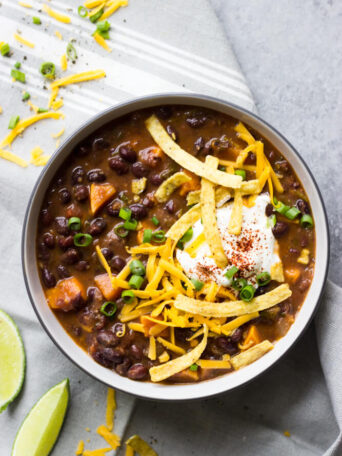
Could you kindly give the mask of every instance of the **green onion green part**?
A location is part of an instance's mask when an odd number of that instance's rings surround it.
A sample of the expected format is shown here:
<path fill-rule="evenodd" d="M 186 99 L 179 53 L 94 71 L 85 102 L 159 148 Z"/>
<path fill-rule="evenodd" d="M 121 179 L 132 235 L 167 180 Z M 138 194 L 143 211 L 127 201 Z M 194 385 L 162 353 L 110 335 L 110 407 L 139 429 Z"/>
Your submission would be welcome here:
<path fill-rule="evenodd" d="M 78 12 L 79 16 L 83 18 L 87 17 L 88 13 L 87 9 L 83 6 L 81 4 L 78 8 Z"/>
<path fill-rule="evenodd" d="M 163 230 L 159 230 L 152 233 L 152 240 L 157 243 L 163 243 L 165 240 L 165 232 Z"/>
<path fill-rule="evenodd" d="M 22 72 L 16 69 L 12 69 L 11 72 L 11 76 L 16 80 L 20 82 L 25 83 L 26 81 L 25 73 Z"/>
<path fill-rule="evenodd" d="M 92 23 L 96 23 L 98 20 L 102 15 L 104 11 L 104 10 L 102 7 L 97 13 L 89 17 L 89 18 Z"/>
<path fill-rule="evenodd" d="M 30 94 L 28 92 L 24 92 L 23 96 L 22 97 L 22 101 L 26 101 L 30 99 Z"/>
<path fill-rule="evenodd" d="M 124 220 L 130 220 L 131 216 L 131 210 L 128 208 L 121 208 L 119 212 L 119 217 L 123 219 Z"/>
<path fill-rule="evenodd" d="M 243 289 L 247 284 L 247 283 L 246 279 L 242 278 L 238 278 L 233 281 L 232 286 L 233 288 L 239 291 Z"/>
<path fill-rule="evenodd" d="M 116 233 L 119 237 L 124 238 L 129 234 L 129 230 L 125 229 L 124 227 L 124 223 L 122 223 L 118 225 L 114 228 L 115 235 Z"/>
<path fill-rule="evenodd" d="M 138 275 L 132 275 L 128 283 L 131 288 L 136 289 L 140 289 L 141 286 L 144 280 L 144 279 L 142 276 Z"/>
<path fill-rule="evenodd" d="M 48 112 L 48 109 L 44 108 L 38 108 L 37 113 L 41 113 Z"/>
<path fill-rule="evenodd" d="M 236 169 L 234 172 L 235 175 L 238 175 L 242 177 L 242 180 L 246 180 L 246 171 L 243 169 Z"/>
<path fill-rule="evenodd" d="M 136 230 L 138 224 L 137 220 L 133 219 L 129 220 L 126 220 L 123 225 L 126 230 L 132 231 Z"/>
<path fill-rule="evenodd" d="M 134 292 L 131 290 L 125 290 L 121 293 L 121 297 L 125 303 L 129 304 L 133 302 L 135 298 Z"/>
<path fill-rule="evenodd" d="M 154 225 L 157 226 L 159 225 L 159 219 L 158 221 L 157 217 L 153 216 L 151 220 Z"/>
<path fill-rule="evenodd" d="M 301 218 L 300 221 L 300 225 L 305 228 L 313 228 L 314 224 L 313 218 L 309 215 L 308 214 L 304 214 Z"/>
<path fill-rule="evenodd" d="M 8 43 L 5 43 L 1 46 L 0 51 L 2 56 L 6 56 L 8 55 L 10 51 L 10 47 Z"/>
<path fill-rule="evenodd" d="M 71 230 L 76 231 L 80 230 L 81 226 L 81 221 L 79 217 L 70 217 L 68 221 L 68 226 Z"/>
<path fill-rule="evenodd" d="M 277 203 L 277 207 L 275 209 L 277 212 L 283 215 L 287 214 L 285 213 L 291 208 L 280 201 Z"/>
<path fill-rule="evenodd" d="M 102 314 L 108 317 L 113 317 L 117 310 L 117 304 L 111 301 L 107 301 L 101 306 L 100 311 Z"/>
<path fill-rule="evenodd" d="M 18 123 L 20 118 L 18 114 L 17 116 L 13 116 L 11 117 L 9 122 L 8 129 L 14 129 Z"/>
<path fill-rule="evenodd" d="M 197 371 L 199 366 L 195 363 L 193 364 L 189 367 L 190 371 Z"/>
<path fill-rule="evenodd" d="M 42 24 L 41 23 L 41 19 L 38 17 L 32 17 L 33 24 L 38 25 Z"/>
<path fill-rule="evenodd" d="M 66 50 L 67 55 L 69 59 L 73 61 L 77 59 L 77 53 L 75 48 L 72 43 L 68 43 Z"/>
<path fill-rule="evenodd" d="M 145 229 L 143 235 L 143 243 L 150 243 L 152 239 L 152 230 L 150 229 Z"/>
<path fill-rule="evenodd" d="M 49 79 L 53 79 L 55 75 L 55 65 L 51 62 L 45 62 L 41 64 L 40 68 L 40 72 L 45 78 Z"/>
<path fill-rule="evenodd" d="M 145 276 L 146 272 L 144 264 L 139 260 L 134 260 L 129 264 L 129 268 L 132 274 L 134 275 Z"/>
<path fill-rule="evenodd" d="M 257 275 L 256 278 L 257 282 L 259 286 L 264 286 L 268 284 L 271 281 L 271 277 L 269 273 L 265 271 Z"/>
<path fill-rule="evenodd" d="M 20 62 L 16 62 L 14 66 L 16 69 L 20 69 L 21 67 L 21 63 Z"/>
<path fill-rule="evenodd" d="M 237 273 L 239 269 L 235 266 L 233 266 L 227 270 L 225 274 L 224 274 L 227 279 L 232 279 L 233 276 Z"/>
<path fill-rule="evenodd" d="M 277 215 L 273 214 L 272 215 L 268 217 L 267 222 L 267 227 L 274 227 L 277 221 L 276 216 Z"/>
<path fill-rule="evenodd" d="M 190 280 L 192 284 L 193 284 L 196 291 L 200 291 L 203 288 L 204 284 L 204 283 L 197 279 L 194 279 L 194 278 Z"/>
<path fill-rule="evenodd" d="M 286 210 L 285 217 L 291 220 L 294 220 L 297 216 L 301 214 L 300 210 L 297 207 L 293 206 L 287 211 Z"/>
<path fill-rule="evenodd" d="M 91 244 L 93 239 L 91 235 L 87 233 L 76 233 L 74 237 L 74 245 L 78 247 L 87 247 Z"/>
<path fill-rule="evenodd" d="M 255 289 L 252 285 L 248 284 L 241 290 L 239 296 L 242 300 L 246 302 L 250 302 L 253 298 L 255 293 Z"/>

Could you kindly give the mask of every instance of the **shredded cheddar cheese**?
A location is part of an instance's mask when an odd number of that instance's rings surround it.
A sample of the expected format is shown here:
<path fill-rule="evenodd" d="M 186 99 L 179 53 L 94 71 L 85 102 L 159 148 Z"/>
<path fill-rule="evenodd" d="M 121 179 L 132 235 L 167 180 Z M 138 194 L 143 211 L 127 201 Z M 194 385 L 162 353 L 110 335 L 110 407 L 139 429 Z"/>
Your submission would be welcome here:
<path fill-rule="evenodd" d="M 183 348 L 176 345 L 166 340 L 161 337 L 158 337 L 157 340 L 160 343 L 166 348 L 175 353 L 180 354 L 185 354 L 185 350 Z"/>
<path fill-rule="evenodd" d="M 31 42 L 25 39 L 18 34 L 16 32 L 14 35 L 15 40 L 22 44 L 31 48 L 33 48 L 35 47 L 34 43 Z"/>
<path fill-rule="evenodd" d="M 115 390 L 112 388 L 108 388 L 107 395 L 106 417 L 106 425 L 108 430 L 111 431 L 113 430 L 114 422 L 114 415 L 116 408 L 115 394 Z"/>
<path fill-rule="evenodd" d="M 75 453 L 76 456 L 81 456 L 83 454 L 84 448 L 84 442 L 85 441 L 81 440 L 79 442 L 76 450 Z"/>
<path fill-rule="evenodd" d="M 111 447 L 114 450 L 120 446 L 120 437 L 117 435 L 112 433 L 103 425 L 102 425 L 97 428 L 97 432 L 100 436 L 104 438 L 104 439 Z"/>
<path fill-rule="evenodd" d="M 63 37 L 61 33 L 57 30 L 54 32 L 56 36 L 59 40 L 63 40 Z"/>
<path fill-rule="evenodd" d="M 112 450 L 111 446 L 110 448 L 106 448 L 93 450 L 86 450 L 83 452 L 83 456 L 105 456 L 106 454 L 107 453 Z"/>
<path fill-rule="evenodd" d="M 60 131 L 55 134 L 51 134 L 52 138 L 55 138 L 56 139 L 60 137 L 64 134 L 65 130 L 65 128 L 62 128 Z"/>
<path fill-rule="evenodd" d="M 1 149 L 0 150 L 0 158 L 2 158 L 6 160 L 14 163 L 24 168 L 26 168 L 28 165 L 27 161 L 26 161 L 20 157 L 11 152 Z"/>
<path fill-rule="evenodd" d="M 126 0 L 113 0 L 111 4 L 102 15 L 99 20 L 100 21 L 102 21 L 106 19 L 112 15 L 115 11 L 121 7 L 125 7 L 128 5 L 128 1 Z"/>
<path fill-rule="evenodd" d="M 45 4 L 44 4 L 42 8 L 43 11 L 45 12 L 51 17 L 55 19 L 60 22 L 65 23 L 70 23 L 71 21 L 70 17 L 67 16 L 62 14 L 55 11 Z"/>
<path fill-rule="evenodd" d="M 106 41 L 100 34 L 96 32 L 93 36 L 94 40 L 102 47 L 108 52 L 112 52 L 112 50 L 109 45 L 108 45 Z"/>
<path fill-rule="evenodd" d="M 51 89 L 54 89 L 59 87 L 68 85 L 81 82 L 98 79 L 106 76 L 106 73 L 102 70 L 96 70 L 92 71 L 89 71 L 71 75 L 67 76 L 67 77 L 55 80 L 51 85 Z"/>
<path fill-rule="evenodd" d="M 66 71 L 67 69 L 67 59 L 66 54 L 63 54 L 61 57 L 61 67 L 62 71 Z"/>
<path fill-rule="evenodd" d="M 53 102 L 52 102 L 51 106 L 53 110 L 57 110 L 61 108 L 64 104 L 63 99 L 61 98 L 57 100 L 56 100 Z"/>
<path fill-rule="evenodd" d="M 32 8 L 32 5 L 23 1 L 19 1 L 18 4 L 23 7 L 28 8 Z"/>

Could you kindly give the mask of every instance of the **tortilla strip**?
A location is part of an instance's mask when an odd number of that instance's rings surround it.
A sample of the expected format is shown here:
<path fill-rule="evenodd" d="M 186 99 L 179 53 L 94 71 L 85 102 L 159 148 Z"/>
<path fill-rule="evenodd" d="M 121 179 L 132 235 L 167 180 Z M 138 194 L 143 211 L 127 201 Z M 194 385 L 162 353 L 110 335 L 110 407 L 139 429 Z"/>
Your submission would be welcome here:
<path fill-rule="evenodd" d="M 146 127 L 154 140 L 163 151 L 167 155 L 182 167 L 196 174 L 209 180 L 215 184 L 233 188 L 240 188 L 242 181 L 241 176 L 231 174 L 218 170 L 209 169 L 204 163 L 197 159 L 192 155 L 180 148 L 180 146 L 173 141 L 166 131 L 163 126 L 154 114 L 145 121 Z"/>
<path fill-rule="evenodd" d="M 226 187 L 218 186 L 217 186 L 215 190 L 215 193 L 216 207 L 220 207 L 228 201 L 231 197 L 231 192 Z M 200 202 L 200 195 L 201 191 L 199 190 L 195 190 L 190 192 L 187 194 L 187 206 L 192 206 L 190 205 L 196 204 Z"/>
<path fill-rule="evenodd" d="M 210 302 L 206 301 L 193 299 L 181 294 L 179 294 L 174 302 L 174 306 L 178 309 L 187 312 L 207 317 L 234 317 L 261 311 L 271 307 L 283 301 L 291 296 L 292 292 L 286 282 L 266 294 L 258 296 L 248 303 L 241 300 L 235 301 L 226 301 L 219 303 Z"/>
<path fill-rule="evenodd" d="M 230 218 L 228 228 L 228 232 L 231 234 L 236 235 L 240 235 L 242 227 L 243 215 L 243 202 L 240 190 L 236 189 L 234 197 L 234 201 Z"/>
<path fill-rule="evenodd" d="M 277 263 L 276 263 L 271 266 L 271 272 L 270 270 L 271 279 L 280 282 L 284 282 L 284 275 L 282 262 L 281 261 Z"/>
<path fill-rule="evenodd" d="M 167 237 L 177 242 L 184 234 L 196 221 L 200 219 L 201 215 L 201 208 L 199 204 L 194 206 L 188 211 L 184 214 L 174 223 L 166 234 L 166 238 Z"/>
<path fill-rule="evenodd" d="M 250 348 L 231 358 L 231 363 L 236 371 L 237 370 L 250 364 L 257 360 L 274 347 L 272 343 L 268 340 L 264 340 L 264 341 L 258 344 L 253 346 Z"/>
<path fill-rule="evenodd" d="M 191 181 L 191 178 L 183 172 L 177 172 L 164 181 L 158 188 L 155 193 L 155 197 L 158 202 L 166 202 L 171 194 L 180 186 L 184 183 Z"/>
<path fill-rule="evenodd" d="M 164 380 L 181 371 L 189 367 L 197 361 L 205 350 L 207 343 L 208 333 L 208 329 L 206 325 L 203 325 L 204 333 L 202 341 L 192 350 L 189 352 L 164 364 L 150 368 L 149 372 L 151 377 L 151 382 L 158 382 Z"/>

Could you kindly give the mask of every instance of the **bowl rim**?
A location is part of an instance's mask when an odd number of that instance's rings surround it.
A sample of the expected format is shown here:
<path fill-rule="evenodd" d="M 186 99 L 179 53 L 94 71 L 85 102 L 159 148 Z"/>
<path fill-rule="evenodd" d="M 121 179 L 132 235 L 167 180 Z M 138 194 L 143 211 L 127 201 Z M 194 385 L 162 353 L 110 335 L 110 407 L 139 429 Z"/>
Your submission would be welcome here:
<path fill-rule="evenodd" d="M 209 398 L 223 393 L 227 393 L 245 385 L 262 375 L 281 360 L 294 346 L 304 334 L 317 311 L 324 291 L 328 275 L 330 256 L 330 237 L 327 213 L 322 194 L 312 173 L 307 164 L 294 146 L 274 127 L 258 115 L 240 106 L 218 98 L 197 93 L 165 92 L 133 98 L 105 109 L 81 124 L 53 153 L 48 163 L 43 169 L 33 187 L 27 205 L 23 222 L 21 241 L 21 258 L 23 275 L 27 293 L 34 311 L 40 323 L 56 347 L 75 365 L 93 378 L 105 385 L 142 399 L 166 401 L 188 401 Z M 325 264 L 319 292 L 315 298 L 315 303 L 305 323 L 296 336 L 276 358 L 257 372 L 252 374 L 245 380 L 231 387 L 227 382 L 227 388 L 222 387 L 215 391 L 214 381 L 228 376 L 228 374 L 194 384 L 186 385 L 213 385 L 211 389 L 207 388 L 206 391 L 192 395 L 191 392 L 192 388 L 188 388 L 189 395 L 182 395 L 172 394 L 170 398 L 157 392 L 153 395 L 147 395 L 135 390 L 142 384 L 131 379 L 132 387 L 127 389 L 110 383 L 84 367 L 61 346 L 45 323 L 37 305 L 30 287 L 26 265 L 27 241 L 26 237 L 29 217 L 35 201 L 35 197 L 45 175 L 54 164 L 56 157 L 76 138 L 89 127 L 109 115 L 126 108 L 130 108 L 128 112 L 132 112 L 139 109 L 144 109 L 144 106 L 135 107 L 136 104 L 143 103 L 151 104 L 145 108 L 154 106 L 171 104 L 188 105 L 201 102 L 215 104 L 210 109 L 220 111 L 220 106 L 232 109 L 246 115 L 269 130 L 290 148 L 309 176 L 317 195 L 323 217 L 322 223 L 326 238 L 326 252 L 324 260 Z M 151 385 L 168 390 L 167 386 L 147 382 Z M 173 384 L 172 388 L 176 389 L 186 384 Z M 117 117 L 113 116 L 113 121 L 127 114 L 122 114 Z M 104 120 L 102 126 L 106 125 L 110 120 Z M 69 334 L 65 331 L 66 336 L 72 340 Z M 286 339 L 288 332 L 281 339 Z M 254 365 L 246 366 L 243 370 Z M 305 297 L 302 308 L 307 298 Z M 179 101 L 173 101 L 174 97 Z M 94 131 L 102 127 L 98 126 Z M 87 357 L 91 358 L 88 352 Z M 172 99 L 169 103 L 168 98 Z"/>

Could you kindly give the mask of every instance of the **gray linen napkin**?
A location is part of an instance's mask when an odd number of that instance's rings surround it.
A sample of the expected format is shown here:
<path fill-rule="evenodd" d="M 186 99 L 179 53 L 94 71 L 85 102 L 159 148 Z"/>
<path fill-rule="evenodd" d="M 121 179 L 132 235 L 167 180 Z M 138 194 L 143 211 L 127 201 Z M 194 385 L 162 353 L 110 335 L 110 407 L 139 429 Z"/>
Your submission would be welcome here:
<path fill-rule="evenodd" d="M 9 115 L 28 116 L 27 106 L 18 105 L 22 88 L 18 83 L 12 85 L 9 74 L 14 61 L 21 60 L 28 80 L 25 88 L 35 97 L 32 101 L 42 107 L 47 101 L 37 69 L 42 60 L 58 61 L 69 39 L 75 38 L 79 56 L 77 64 L 69 72 L 76 72 L 103 67 L 107 73 L 106 80 L 91 82 L 64 91 L 66 121 L 47 121 L 25 133 L 24 138 L 16 141 L 12 150 L 26 158 L 34 145 L 39 144 L 47 154 L 54 150 L 54 143 L 50 136 L 65 125 L 67 135 L 93 114 L 108 106 L 135 96 L 166 91 L 195 91 L 219 97 L 253 110 L 253 101 L 220 25 L 206 0 L 171 1 L 133 0 L 127 9 L 119 11 L 112 19 L 111 45 L 113 52 L 108 54 L 92 42 L 90 35 L 93 28 L 79 18 L 76 13 L 79 2 L 53 1 L 50 5 L 60 12 L 67 12 L 72 18 L 72 25 L 63 25 L 37 12 L 42 6 L 41 1 L 31 0 L 34 10 L 25 10 L 10 0 L 4 0 L 0 9 L 1 32 L 16 53 L 12 60 L 0 59 L 0 68 L 1 103 L 4 113 L 0 123 L 0 133 L 5 136 Z M 248 386 L 211 400 L 184 404 L 159 404 L 139 400 L 133 417 L 129 423 L 127 434 L 139 432 L 146 439 L 155 437 L 154 447 L 164 456 L 179 454 L 222 455 L 232 452 L 241 455 L 287 455 L 295 451 L 301 455 L 323 454 L 330 446 L 328 455 L 339 454 L 337 436 L 339 432 L 334 413 L 340 424 L 342 420 L 341 393 L 334 381 L 342 376 L 332 358 L 336 344 L 334 322 L 338 325 L 333 306 L 341 292 L 329 285 L 328 291 L 335 299 L 322 307 L 317 330 L 325 381 L 318 360 L 313 326 L 288 356 L 266 374 Z M 71 379 L 71 405 L 62 434 L 52 454 L 57 455 L 73 454 L 79 439 L 92 439 L 87 448 L 105 446 L 95 433 L 96 427 L 104 421 L 105 396 L 106 388 L 73 366 L 54 346 L 37 321 L 29 303 L 22 278 L 20 262 L 20 235 L 24 213 L 29 195 L 40 170 L 32 167 L 23 170 L 1 160 L 0 191 L 2 224 L 0 242 L 1 285 L 2 297 L 0 306 L 14 317 L 22 332 L 28 358 L 26 382 L 21 396 L 0 417 L 0 454 L 9 454 L 12 441 L 20 423 L 34 402 L 51 386 L 67 376 Z M 118 408 L 115 431 L 122 436 L 134 405 L 133 397 L 118 393 Z M 34 50 L 21 47 L 11 38 L 16 29 L 37 44 Z M 31 25 L 31 15 L 42 16 L 44 29 Z M 53 33 L 60 30 L 64 40 L 60 42 Z M 284 429 L 291 430 L 291 438 L 283 436 Z M 85 430 L 86 426 L 93 430 L 89 435 Z"/>

